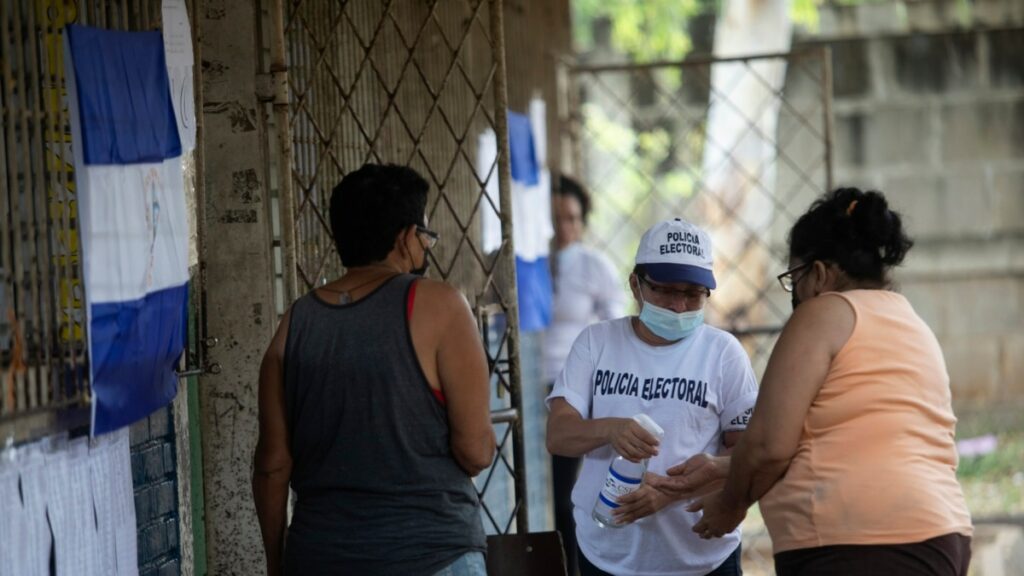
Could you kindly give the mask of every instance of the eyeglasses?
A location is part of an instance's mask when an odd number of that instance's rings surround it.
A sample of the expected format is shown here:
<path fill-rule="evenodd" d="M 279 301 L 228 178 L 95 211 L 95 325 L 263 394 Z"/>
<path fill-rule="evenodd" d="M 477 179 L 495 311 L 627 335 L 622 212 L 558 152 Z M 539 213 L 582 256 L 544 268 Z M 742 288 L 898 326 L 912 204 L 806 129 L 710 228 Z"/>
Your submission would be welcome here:
<path fill-rule="evenodd" d="M 813 264 L 813 260 L 792 268 L 778 275 L 777 278 L 782 288 L 786 292 L 792 292 L 797 281 L 796 273 L 811 266 Z"/>
<path fill-rule="evenodd" d="M 710 296 L 710 289 L 706 288 L 675 289 L 662 285 L 655 284 L 650 280 L 644 276 L 638 275 L 639 281 L 648 286 L 653 294 L 657 295 L 660 299 L 671 300 L 683 300 L 693 303 L 700 302 L 702 299 Z"/>
<path fill-rule="evenodd" d="M 426 249 L 431 249 L 435 247 L 438 242 L 440 238 L 440 234 L 427 228 L 423 226 L 417 225 L 416 228 L 417 233 L 426 236 L 428 239 L 425 246 Z"/>

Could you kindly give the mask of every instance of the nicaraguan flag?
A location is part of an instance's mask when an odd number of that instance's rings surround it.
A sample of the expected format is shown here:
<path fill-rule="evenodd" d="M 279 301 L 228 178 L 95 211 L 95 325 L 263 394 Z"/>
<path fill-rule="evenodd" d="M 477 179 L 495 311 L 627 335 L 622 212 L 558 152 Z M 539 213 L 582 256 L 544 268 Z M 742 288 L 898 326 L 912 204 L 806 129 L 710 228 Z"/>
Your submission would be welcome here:
<path fill-rule="evenodd" d="M 65 42 L 69 107 L 71 112 L 80 238 L 88 321 L 88 340 L 91 374 L 93 435 L 98 435 L 133 423 L 172 401 L 177 392 L 176 366 L 184 348 L 187 322 L 188 232 L 179 134 L 170 95 L 163 41 L 159 32 L 120 32 L 73 25 L 66 28 Z"/>
<path fill-rule="evenodd" d="M 530 332 L 543 330 L 550 324 L 552 315 L 552 285 L 548 260 L 550 242 L 554 232 L 551 217 L 551 177 L 546 165 L 546 135 L 545 128 L 546 108 L 542 100 L 534 99 L 530 104 L 529 116 L 508 110 L 508 135 L 509 139 L 513 230 L 520 330 Z M 493 252 L 501 247 L 501 223 L 496 210 L 499 203 L 498 179 L 494 167 L 497 157 L 497 141 L 494 131 L 487 130 L 479 137 L 477 153 L 477 174 L 485 186 L 488 198 L 481 204 L 482 244 L 485 252 Z"/>

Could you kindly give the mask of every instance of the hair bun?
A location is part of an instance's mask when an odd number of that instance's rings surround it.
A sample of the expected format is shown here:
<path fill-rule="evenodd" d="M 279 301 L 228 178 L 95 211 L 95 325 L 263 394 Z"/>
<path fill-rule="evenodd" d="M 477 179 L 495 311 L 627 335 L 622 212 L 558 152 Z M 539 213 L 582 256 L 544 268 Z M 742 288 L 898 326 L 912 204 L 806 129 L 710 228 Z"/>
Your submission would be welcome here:
<path fill-rule="evenodd" d="M 803 259 L 814 258 L 834 261 L 846 272 L 856 278 L 882 281 L 888 267 L 900 264 L 913 243 L 905 234 L 900 215 L 891 210 L 883 194 L 877 191 L 865 191 L 852 187 L 837 189 L 817 200 L 797 222 L 790 234 L 791 254 Z"/>

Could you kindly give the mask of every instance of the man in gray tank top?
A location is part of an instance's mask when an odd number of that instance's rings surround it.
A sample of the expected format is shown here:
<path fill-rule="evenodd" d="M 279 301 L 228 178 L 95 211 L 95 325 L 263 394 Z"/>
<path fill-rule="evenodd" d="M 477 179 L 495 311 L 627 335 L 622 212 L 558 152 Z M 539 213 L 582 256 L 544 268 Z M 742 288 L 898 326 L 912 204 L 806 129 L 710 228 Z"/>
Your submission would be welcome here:
<path fill-rule="evenodd" d="M 491 464 L 496 444 L 488 413 L 488 370 L 482 345 L 468 302 L 454 287 L 422 277 L 437 234 L 427 229 L 424 215 L 428 183 L 410 168 L 369 164 L 346 176 L 332 193 L 330 213 L 332 231 L 346 274 L 298 299 L 284 315 L 260 368 L 259 401 L 260 434 L 254 458 L 253 491 L 262 532 L 269 574 L 484 575 L 485 539 L 473 477 Z M 289 484 L 297 496 L 291 526 L 285 526 Z"/>

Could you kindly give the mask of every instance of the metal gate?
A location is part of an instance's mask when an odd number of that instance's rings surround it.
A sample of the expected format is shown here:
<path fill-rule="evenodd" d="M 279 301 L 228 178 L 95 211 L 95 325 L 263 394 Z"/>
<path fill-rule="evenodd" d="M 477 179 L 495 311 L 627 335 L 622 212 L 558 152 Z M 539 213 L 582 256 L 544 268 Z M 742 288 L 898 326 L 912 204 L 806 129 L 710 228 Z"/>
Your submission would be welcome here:
<path fill-rule="evenodd" d="M 790 310 L 789 296 L 778 285 L 774 277 L 787 268 L 786 233 L 813 198 L 831 188 L 831 84 L 830 53 L 826 47 L 781 54 L 723 59 L 689 59 L 685 61 L 602 66 L 575 65 L 568 68 L 570 112 L 565 120 L 574 167 L 593 193 L 594 207 L 589 226 L 590 241 L 608 254 L 627 278 L 641 234 L 655 221 L 680 215 L 706 228 L 713 239 L 717 288 L 708 302 L 709 322 L 734 333 L 745 347 L 760 375 Z M 744 535 L 744 569 L 753 574 L 772 574 L 771 545 L 754 509 Z"/>
<path fill-rule="evenodd" d="M 341 273 L 340 261 L 333 244 L 327 214 L 331 190 L 344 175 L 367 162 L 389 162 L 412 166 L 433 184 L 426 211 L 431 225 L 443 238 L 432 252 L 431 274 L 460 288 L 477 314 L 485 339 L 495 396 L 491 406 L 500 448 L 493 465 L 476 480 L 491 534 L 527 529 L 520 399 L 517 311 L 511 232 L 502 0 L 433 0 L 418 2 L 355 0 L 335 2 L 270 0 L 269 68 L 273 99 L 272 178 L 267 180 L 277 185 L 278 241 L 274 248 L 280 265 L 279 305 Z M 502 248 L 486 254 L 481 245 L 481 217 L 489 211 L 501 218 Z M 477 138 L 490 129 L 500 144 L 496 161 L 477 167 Z M 515 486 L 510 502 L 496 494 L 496 486 Z M 488 183 L 498 182 L 498 198 L 486 193 Z"/>

